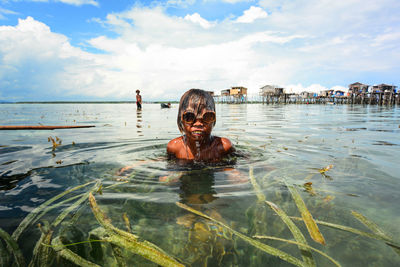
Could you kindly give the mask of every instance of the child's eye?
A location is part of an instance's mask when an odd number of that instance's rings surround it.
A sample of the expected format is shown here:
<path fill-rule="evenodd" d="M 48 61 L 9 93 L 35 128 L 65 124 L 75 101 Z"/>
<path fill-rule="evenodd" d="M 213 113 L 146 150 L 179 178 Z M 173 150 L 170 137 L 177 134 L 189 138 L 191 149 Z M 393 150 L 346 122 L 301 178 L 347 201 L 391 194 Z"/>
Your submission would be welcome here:
<path fill-rule="evenodd" d="M 213 112 L 206 112 L 203 116 L 203 121 L 206 123 L 211 123 L 215 121 L 215 113 Z"/>
<path fill-rule="evenodd" d="M 190 112 L 186 112 L 185 115 L 184 113 L 182 117 L 183 121 L 184 121 L 188 123 L 193 123 L 196 119 L 196 117 L 194 113 Z"/>

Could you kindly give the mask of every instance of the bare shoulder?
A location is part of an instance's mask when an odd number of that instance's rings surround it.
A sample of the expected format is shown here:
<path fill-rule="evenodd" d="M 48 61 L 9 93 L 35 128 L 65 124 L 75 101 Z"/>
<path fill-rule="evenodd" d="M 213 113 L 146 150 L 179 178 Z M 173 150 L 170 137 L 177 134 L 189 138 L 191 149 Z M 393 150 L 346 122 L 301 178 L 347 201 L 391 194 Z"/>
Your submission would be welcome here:
<path fill-rule="evenodd" d="M 171 154 L 176 154 L 183 146 L 183 139 L 182 137 L 178 137 L 169 141 L 167 145 L 167 152 Z"/>
<path fill-rule="evenodd" d="M 234 148 L 231 142 L 228 138 L 221 137 L 221 142 L 223 146 L 225 151 L 230 151 L 234 149 Z"/>
<path fill-rule="evenodd" d="M 217 142 L 219 143 L 223 150 L 224 151 L 227 153 L 228 153 L 234 150 L 234 148 L 231 142 L 228 138 L 220 137 L 215 137 Z"/>

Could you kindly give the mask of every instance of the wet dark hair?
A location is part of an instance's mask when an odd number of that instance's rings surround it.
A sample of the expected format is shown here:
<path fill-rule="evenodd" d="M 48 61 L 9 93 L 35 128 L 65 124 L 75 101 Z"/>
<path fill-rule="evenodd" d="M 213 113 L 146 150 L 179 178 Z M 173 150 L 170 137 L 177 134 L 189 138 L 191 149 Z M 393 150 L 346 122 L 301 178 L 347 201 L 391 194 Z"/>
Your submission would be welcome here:
<path fill-rule="evenodd" d="M 179 130 L 184 133 L 182 120 L 181 120 L 183 112 L 187 110 L 188 107 L 192 107 L 196 115 L 204 109 L 210 110 L 215 112 L 215 103 L 213 98 L 210 93 L 200 89 L 190 89 L 182 95 L 180 100 L 178 114 L 177 119 L 177 123 Z M 215 125 L 216 121 L 214 121 L 213 126 Z"/>

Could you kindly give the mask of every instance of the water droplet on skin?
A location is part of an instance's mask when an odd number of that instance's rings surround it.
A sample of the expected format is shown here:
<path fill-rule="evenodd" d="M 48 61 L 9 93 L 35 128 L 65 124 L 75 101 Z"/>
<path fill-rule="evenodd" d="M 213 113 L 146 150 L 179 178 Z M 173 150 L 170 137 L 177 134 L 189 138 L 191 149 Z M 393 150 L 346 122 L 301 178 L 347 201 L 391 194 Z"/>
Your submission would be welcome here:
<path fill-rule="evenodd" d="M 196 154 L 196 158 L 198 158 L 199 160 L 200 156 L 200 145 L 199 141 L 196 141 L 196 151 L 197 149 Z"/>

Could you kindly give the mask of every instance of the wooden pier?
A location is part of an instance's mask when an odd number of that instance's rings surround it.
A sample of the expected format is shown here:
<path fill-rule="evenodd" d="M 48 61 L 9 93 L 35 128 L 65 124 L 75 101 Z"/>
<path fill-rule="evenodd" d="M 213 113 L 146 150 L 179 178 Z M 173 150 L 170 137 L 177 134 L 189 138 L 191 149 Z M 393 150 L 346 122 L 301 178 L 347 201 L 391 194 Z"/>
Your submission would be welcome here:
<path fill-rule="evenodd" d="M 251 103 L 276 104 L 350 104 L 373 105 L 384 105 L 391 106 L 400 104 L 400 92 L 396 90 L 397 86 L 385 84 L 380 84 L 372 86 L 358 82 L 349 85 L 348 93 L 341 90 L 335 90 L 331 89 L 321 91 L 318 95 L 317 93 L 304 91 L 298 94 L 285 92 L 285 88 L 277 85 L 266 85 L 260 88 L 259 95 L 254 97 L 249 98 L 247 94 L 247 88 L 240 86 L 233 87 L 221 91 L 221 95 L 214 96 L 215 102 L 220 103 L 228 103 L 232 104 Z"/>
<path fill-rule="evenodd" d="M 240 96 L 242 97 L 233 96 L 227 95 L 229 96 L 215 96 L 214 99 L 216 103 L 224 103 L 235 104 L 248 103 L 247 98 L 247 96 Z"/>
<path fill-rule="evenodd" d="M 216 103 L 240 104 L 251 103 L 276 104 L 335 104 L 351 104 L 374 105 L 384 105 L 389 106 L 400 105 L 400 93 L 395 93 L 389 92 L 383 93 L 379 93 L 365 93 L 357 95 L 351 94 L 348 96 L 310 96 L 306 97 L 291 93 L 286 93 L 275 95 L 258 96 L 250 99 L 246 96 L 245 97 L 225 96 L 213 96 Z"/>

